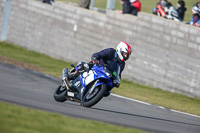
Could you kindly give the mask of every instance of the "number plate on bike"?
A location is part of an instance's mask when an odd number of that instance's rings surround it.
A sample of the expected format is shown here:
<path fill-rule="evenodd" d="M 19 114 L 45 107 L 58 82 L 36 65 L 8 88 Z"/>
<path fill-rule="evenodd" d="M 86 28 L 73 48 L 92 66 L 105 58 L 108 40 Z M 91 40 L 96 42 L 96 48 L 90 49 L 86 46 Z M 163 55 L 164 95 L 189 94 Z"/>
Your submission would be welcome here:
<path fill-rule="evenodd" d="M 74 97 L 74 93 L 72 92 L 67 92 L 68 96 Z"/>

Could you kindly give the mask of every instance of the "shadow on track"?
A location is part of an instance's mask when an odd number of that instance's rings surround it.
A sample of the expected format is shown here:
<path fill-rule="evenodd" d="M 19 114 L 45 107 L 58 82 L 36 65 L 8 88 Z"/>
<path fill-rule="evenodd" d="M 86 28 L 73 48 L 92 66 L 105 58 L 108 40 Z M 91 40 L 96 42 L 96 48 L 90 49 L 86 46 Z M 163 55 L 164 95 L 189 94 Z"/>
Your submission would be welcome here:
<path fill-rule="evenodd" d="M 121 112 L 110 110 L 103 109 L 97 108 L 92 107 L 91 109 L 102 111 L 104 111 L 117 114 L 129 116 L 133 116 L 143 118 L 156 120 L 161 121 L 170 122 L 175 123 L 188 125 L 193 126 L 200 126 L 200 125 L 188 123 L 176 121 L 164 119 L 153 117 L 139 115 L 127 113 Z"/>

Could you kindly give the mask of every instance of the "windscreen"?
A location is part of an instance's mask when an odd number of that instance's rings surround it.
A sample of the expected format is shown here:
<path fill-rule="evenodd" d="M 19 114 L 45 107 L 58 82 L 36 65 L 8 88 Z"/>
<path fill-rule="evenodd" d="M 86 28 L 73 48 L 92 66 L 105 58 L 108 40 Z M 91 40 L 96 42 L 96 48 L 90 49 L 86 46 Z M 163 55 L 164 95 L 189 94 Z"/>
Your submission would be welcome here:
<path fill-rule="evenodd" d="M 105 65 L 106 69 L 110 71 L 111 74 L 112 72 L 112 78 L 115 79 L 119 78 L 120 68 L 119 62 L 118 64 L 116 61 L 108 61 L 108 64 Z"/>

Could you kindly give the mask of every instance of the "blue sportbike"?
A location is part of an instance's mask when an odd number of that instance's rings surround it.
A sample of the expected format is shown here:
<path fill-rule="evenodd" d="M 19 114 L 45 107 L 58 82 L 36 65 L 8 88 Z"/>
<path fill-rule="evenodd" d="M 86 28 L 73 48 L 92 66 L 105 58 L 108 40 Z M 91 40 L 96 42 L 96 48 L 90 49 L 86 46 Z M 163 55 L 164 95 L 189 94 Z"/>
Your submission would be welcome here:
<path fill-rule="evenodd" d="M 67 100 L 73 101 L 81 103 L 82 106 L 86 107 L 90 107 L 98 103 L 104 96 L 108 95 L 113 87 L 119 87 L 120 83 L 120 79 L 119 75 L 120 71 L 120 66 L 118 62 L 116 61 L 108 61 L 108 63 L 102 66 L 103 65 L 98 64 L 94 64 L 91 69 L 82 73 L 76 78 L 63 85 L 63 83 L 56 89 L 54 95 L 54 99 L 59 102 L 63 102 Z M 69 75 L 78 69 L 78 64 L 75 68 L 73 64 L 70 66 L 74 67 L 69 71 L 66 67 L 66 73 Z"/>

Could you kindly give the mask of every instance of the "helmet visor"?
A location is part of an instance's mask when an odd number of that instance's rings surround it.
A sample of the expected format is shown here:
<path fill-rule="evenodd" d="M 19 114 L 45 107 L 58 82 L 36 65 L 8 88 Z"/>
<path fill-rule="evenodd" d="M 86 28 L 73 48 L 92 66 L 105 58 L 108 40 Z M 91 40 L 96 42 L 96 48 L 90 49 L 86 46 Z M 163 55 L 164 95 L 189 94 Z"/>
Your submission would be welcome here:
<path fill-rule="evenodd" d="M 123 59 L 125 60 L 125 61 L 129 59 L 129 55 L 131 55 L 125 52 L 122 52 Z"/>

